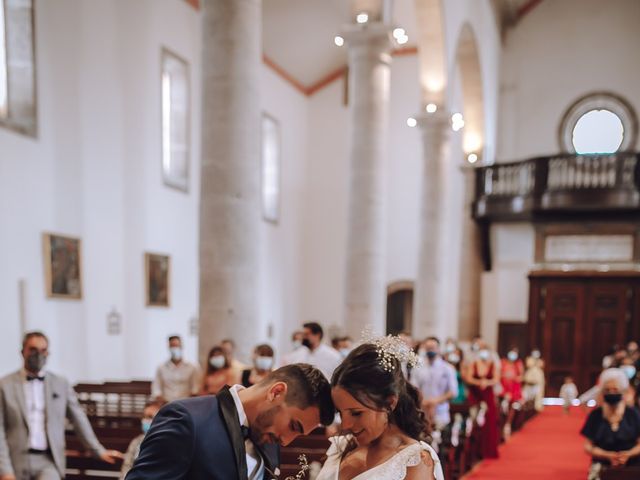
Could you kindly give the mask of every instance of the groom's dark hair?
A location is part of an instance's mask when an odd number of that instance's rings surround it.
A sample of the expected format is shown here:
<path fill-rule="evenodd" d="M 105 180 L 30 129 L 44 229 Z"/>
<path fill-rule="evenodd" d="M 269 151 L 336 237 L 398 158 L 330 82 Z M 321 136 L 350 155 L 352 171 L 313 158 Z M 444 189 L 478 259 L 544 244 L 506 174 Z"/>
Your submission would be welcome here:
<path fill-rule="evenodd" d="M 285 399 L 287 404 L 304 410 L 312 406 L 317 406 L 320 414 L 320 420 L 323 425 L 329 425 L 333 422 L 335 414 L 335 409 L 332 401 L 330 384 L 322 372 L 316 368 L 308 364 L 299 363 L 285 366 L 273 371 L 259 383 L 266 385 L 276 382 L 283 382 L 287 384 L 287 393 Z"/>

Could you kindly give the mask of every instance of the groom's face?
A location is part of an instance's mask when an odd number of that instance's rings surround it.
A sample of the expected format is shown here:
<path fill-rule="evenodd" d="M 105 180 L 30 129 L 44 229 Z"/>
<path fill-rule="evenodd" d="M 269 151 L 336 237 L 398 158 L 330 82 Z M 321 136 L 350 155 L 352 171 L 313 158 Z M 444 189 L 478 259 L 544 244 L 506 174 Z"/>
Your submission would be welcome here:
<path fill-rule="evenodd" d="M 287 404 L 285 400 L 286 392 L 286 383 L 284 389 L 278 388 L 274 393 L 271 389 L 262 409 L 251 423 L 251 432 L 252 440 L 260 444 L 269 443 L 278 443 L 285 446 L 292 442 L 298 436 L 308 434 L 320 424 L 320 415 L 318 406 L 313 406 L 303 409 Z"/>

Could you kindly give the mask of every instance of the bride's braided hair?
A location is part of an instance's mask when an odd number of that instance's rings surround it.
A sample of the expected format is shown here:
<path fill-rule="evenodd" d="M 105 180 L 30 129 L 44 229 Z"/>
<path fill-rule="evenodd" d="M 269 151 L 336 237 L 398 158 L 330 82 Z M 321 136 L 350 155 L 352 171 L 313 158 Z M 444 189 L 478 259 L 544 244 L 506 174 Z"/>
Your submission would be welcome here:
<path fill-rule="evenodd" d="M 379 347 L 372 343 L 365 343 L 354 349 L 334 372 L 331 381 L 332 387 L 338 386 L 345 390 L 358 401 L 368 408 L 380 411 L 386 411 L 390 409 L 389 398 L 396 395 L 398 399 L 395 409 L 389 412 L 389 421 L 399 427 L 406 435 L 417 440 L 422 440 L 427 433 L 427 424 L 424 413 L 420 407 L 420 396 L 418 390 L 406 380 L 402 371 L 400 361 L 396 358 L 386 358 L 382 363 Z"/>

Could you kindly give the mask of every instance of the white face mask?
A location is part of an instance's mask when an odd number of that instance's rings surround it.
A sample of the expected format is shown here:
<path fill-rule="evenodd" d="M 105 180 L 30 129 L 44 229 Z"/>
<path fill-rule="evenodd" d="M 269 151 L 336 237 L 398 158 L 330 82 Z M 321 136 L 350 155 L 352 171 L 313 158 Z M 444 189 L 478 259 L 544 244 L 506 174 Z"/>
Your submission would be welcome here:
<path fill-rule="evenodd" d="M 535 359 L 539 359 L 541 356 L 540 351 L 536 350 L 534 350 L 533 352 L 532 350 L 531 357 L 533 357 Z"/>
<path fill-rule="evenodd" d="M 459 363 L 460 359 L 459 355 L 456 353 L 450 353 L 447 358 L 450 364 L 455 364 Z"/>
<path fill-rule="evenodd" d="M 445 353 L 451 353 L 455 351 L 456 350 L 456 346 L 453 344 L 447 344 L 445 347 Z"/>
<path fill-rule="evenodd" d="M 346 358 L 349 354 L 351 351 L 351 349 L 347 348 L 343 348 L 338 350 L 342 358 Z"/>
<path fill-rule="evenodd" d="M 170 350 L 171 359 L 174 360 L 178 360 L 182 359 L 182 348 L 180 347 L 172 347 L 168 350 Z"/>
<path fill-rule="evenodd" d="M 486 361 L 487 359 L 488 361 L 490 357 L 490 353 L 489 350 L 485 349 L 481 349 L 479 353 L 479 358 Z"/>
<path fill-rule="evenodd" d="M 509 360 L 513 362 L 517 360 L 518 356 L 518 353 L 514 351 L 510 351 L 507 356 Z"/>
<path fill-rule="evenodd" d="M 300 340 L 296 340 L 292 342 L 293 349 L 295 350 L 302 346 L 302 341 Z"/>
<path fill-rule="evenodd" d="M 419 357 L 424 358 L 426 357 L 426 349 L 421 348 L 421 349 L 417 350 L 419 351 L 417 352 Z"/>
<path fill-rule="evenodd" d="M 255 360 L 255 365 L 258 370 L 266 371 L 271 369 L 273 365 L 273 359 L 272 357 L 262 356 L 258 356 Z"/>
<path fill-rule="evenodd" d="M 225 357 L 221 355 L 212 356 L 209 360 L 210 365 L 214 368 L 219 369 L 224 367 L 225 363 Z"/>

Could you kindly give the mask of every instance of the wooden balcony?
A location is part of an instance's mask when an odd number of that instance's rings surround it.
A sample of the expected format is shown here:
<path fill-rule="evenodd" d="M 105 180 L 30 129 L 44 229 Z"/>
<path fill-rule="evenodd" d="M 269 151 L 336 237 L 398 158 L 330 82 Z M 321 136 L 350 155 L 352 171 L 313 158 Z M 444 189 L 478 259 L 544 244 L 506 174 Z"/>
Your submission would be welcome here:
<path fill-rule="evenodd" d="M 473 207 L 473 217 L 482 224 L 494 222 L 537 220 L 560 220 L 568 218 L 610 218 L 630 220 L 640 218 L 640 154 L 636 152 L 621 152 L 609 155 L 587 155 L 565 154 L 534 158 L 518 162 L 494 164 L 476 169 L 476 192 Z"/>

